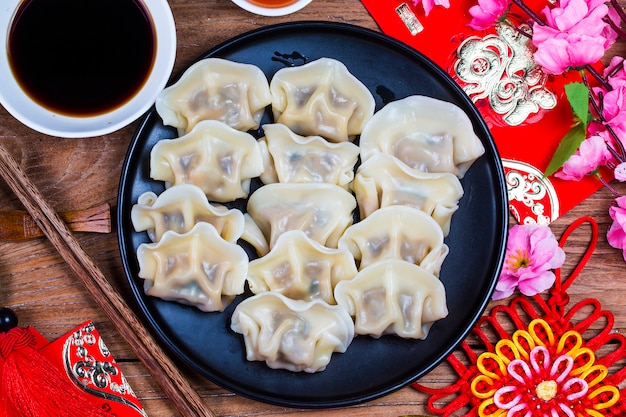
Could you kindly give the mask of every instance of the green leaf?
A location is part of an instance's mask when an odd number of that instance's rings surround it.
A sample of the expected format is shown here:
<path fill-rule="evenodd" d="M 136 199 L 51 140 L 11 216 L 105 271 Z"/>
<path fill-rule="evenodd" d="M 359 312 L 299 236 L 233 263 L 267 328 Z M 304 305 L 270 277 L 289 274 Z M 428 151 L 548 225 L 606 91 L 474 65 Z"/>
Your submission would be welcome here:
<path fill-rule="evenodd" d="M 570 156 L 574 154 L 586 137 L 586 127 L 581 123 L 576 123 L 562 139 L 549 164 L 543 177 L 551 176 L 554 173 L 568 160 Z"/>
<path fill-rule="evenodd" d="M 582 82 L 575 82 L 564 85 L 564 88 L 569 102 L 576 117 L 583 123 L 583 127 L 586 129 L 590 119 L 589 108 L 589 89 Z"/>

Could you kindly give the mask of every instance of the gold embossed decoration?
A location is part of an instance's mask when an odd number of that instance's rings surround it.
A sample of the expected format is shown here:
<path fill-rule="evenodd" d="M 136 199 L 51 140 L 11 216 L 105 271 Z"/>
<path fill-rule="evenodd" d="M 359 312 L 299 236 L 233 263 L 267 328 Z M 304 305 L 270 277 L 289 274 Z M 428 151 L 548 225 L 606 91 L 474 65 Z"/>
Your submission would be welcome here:
<path fill-rule="evenodd" d="M 497 34 L 490 34 L 483 37 L 469 36 L 457 49 L 457 58 L 453 66 L 453 75 L 473 101 L 487 100 L 491 109 L 500 119 L 499 125 L 517 126 L 525 122 L 531 116 L 542 110 L 550 110 L 556 106 L 556 97 L 546 86 L 546 76 L 532 59 L 532 45 L 530 39 L 508 25 L 503 23 L 496 26 Z M 526 25 L 522 25 L 521 29 L 529 32 L 533 29 Z"/>

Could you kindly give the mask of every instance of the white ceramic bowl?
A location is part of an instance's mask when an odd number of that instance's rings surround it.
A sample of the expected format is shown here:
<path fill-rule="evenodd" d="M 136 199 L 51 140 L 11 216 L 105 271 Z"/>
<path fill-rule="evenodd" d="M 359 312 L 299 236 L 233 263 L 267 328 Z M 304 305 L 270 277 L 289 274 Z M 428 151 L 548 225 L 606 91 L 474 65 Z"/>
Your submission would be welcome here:
<path fill-rule="evenodd" d="M 231 1 L 240 7 L 245 10 L 258 15 L 267 16 L 282 16 L 290 14 L 300 10 L 310 3 L 313 0 L 299 0 L 287 6 L 283 7 L 264 7 L 256 5 L 247 0 L 233 0 Z"/>
<path fill-rule="evenodd" d="M 91 137 L 108 134 L 130 124 L 144 114 L 154 103 L 156 97 L 169 81 L 176 55 L 176 31 L 173 16 L 167 0 L 142 0 L 153 20 L 157 40 L 155 59 L 150 75 L 139 92 L 131 99 L 123 105 L 103 114 L 90 117 L 75 117 L 57 114 L 33 101 L 20 87 L 13 75 L 8 61 L 7 52 L 0 55 L 0 103 L 11 115 L 30 128 L 48 135 L 68 138 L 83 137 Z M 22 0 L 3 0 L 0 9 L 0 44 L 6 47 L 9 30 L 14 14 Z"/>

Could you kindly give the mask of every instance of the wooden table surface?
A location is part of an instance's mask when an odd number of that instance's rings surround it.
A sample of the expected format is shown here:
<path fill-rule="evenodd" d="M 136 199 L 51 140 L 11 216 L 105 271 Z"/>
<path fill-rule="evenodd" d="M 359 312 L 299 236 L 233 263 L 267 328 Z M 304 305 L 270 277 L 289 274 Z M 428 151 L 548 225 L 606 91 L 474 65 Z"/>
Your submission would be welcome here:
<path fill-rule="evenodd" d="M 18 315 L 22 326 L 32 325 L 50 339 L 55 339 L 87 319 L 93 320 L 145 408 L 149 416 L 174 416 L 177 412 L 112 325 L 45 237 L 26 241 L 0 243 L 0 305 L 12 308 Z M 138 122 L 106 136 L 87 139 L 61 139 L 40 134 L 22 125 L 0 107 L 0 142 L 12 154 L 55 209 L 65 211 L 93 206 L 105 202 L 115 208 L 121 165 Z M 178 32 L 178 52 L 174 73 L 178 73 L 195 58 L 214 46 L 238 34 L 270 24 L 298 20 L 323 20 L 348 23 L 379 30 L 359 0 L 315 0 L 303 10 L 287 17 L 270 18 L 253 15 L 241 10 L 228 0 L 170 0 Z M 583 215 L 591 215 L 600 225 L 600 238 L 598 246 L 587 267 L 569 290 L 572 302 L 588 297 L 599 298 L 604 308 L 616 314 L 615 329 L 626 332 L 626 312 L 623 307 L 626 296 L 625 264 L 621 251 L 611 248 L 606 241 L 605 233 L 611 221 L 607 212 L 612 198 L 607 189 L 602 189 L 551 225 L 557 238 L 572 221 Z M 380 399 L 340 410 L 296 410 L 263 404 L 234 394 L 213 384 L 181 364 L 181 369 L 217 416 L 296 416 L 397 416 L 427 414 L 424 405 L 425 395 L 406 387 Z M 116 234 L 114 230 L 108 234 L 76 233 L 79 242 L 114 285 L 127 297 L 131 297 L 121 263 Z M 575 264 L 588 239 L 588 228 L 574 234 L 569 241 L 564 273 Z M 18 209 L 22 206 L 5 184 L 0 182 L 0 209 Z M 452 375 L 438 367 L 421 381 L 450 381 Z M 626 186 L 616 184 L 618 191 L 626 192 Z"/>

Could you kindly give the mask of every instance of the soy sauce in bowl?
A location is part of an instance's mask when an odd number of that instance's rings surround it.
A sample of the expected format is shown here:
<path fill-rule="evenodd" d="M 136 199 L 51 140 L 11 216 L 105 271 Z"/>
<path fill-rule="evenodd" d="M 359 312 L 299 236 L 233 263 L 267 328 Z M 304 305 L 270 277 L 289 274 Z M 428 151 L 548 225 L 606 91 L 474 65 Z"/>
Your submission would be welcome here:
<path fill-rule="evenodd" d="M 156 51 L 156 34 L 150 14 L 140 0 L 24 0 L 16 12 L 9 30 L 7 44 L 9 65 L 19 85 L 34 101 L 56 113 L 77 117 L 87 117 L 105 113 L 126 103 L 141 89 L 148 77 L 154 64 Z"/>

